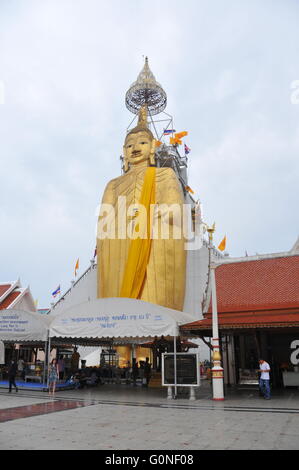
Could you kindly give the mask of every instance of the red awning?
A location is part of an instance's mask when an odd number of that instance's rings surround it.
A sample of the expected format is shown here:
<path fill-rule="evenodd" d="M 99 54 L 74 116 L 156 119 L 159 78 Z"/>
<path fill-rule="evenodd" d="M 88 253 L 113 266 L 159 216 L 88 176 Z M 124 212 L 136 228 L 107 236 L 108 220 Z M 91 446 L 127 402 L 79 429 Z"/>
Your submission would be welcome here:
<path fill-rule="evenodd" d="M 288 312 L 284 311 L 240 312 L 218 313 L 218 322 L 219 330 L 235 329 L 254 328 L 292 327 L 294 326 L 299 327 L 299 309 L 296 311 Z M 180 326 L 182 331 L 189 330 L 187 331 L 196 330 L 212 330 L 212 320 L 210 312 L 205 319 Z"/>

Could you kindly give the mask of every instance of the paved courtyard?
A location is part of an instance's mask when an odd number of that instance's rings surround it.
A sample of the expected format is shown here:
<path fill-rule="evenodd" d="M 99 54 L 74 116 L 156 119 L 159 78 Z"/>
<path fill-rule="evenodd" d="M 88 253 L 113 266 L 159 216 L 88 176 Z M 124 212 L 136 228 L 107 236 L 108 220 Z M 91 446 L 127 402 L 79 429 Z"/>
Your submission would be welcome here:
<path fill-rule="evenodd" d="M 217 450 L 288 450 L 299 449 L 299 390 L 289 389 L 275 394 L 268 402 L 259 396 L 257 390 L 228 391 L 224 402 L 214 402 L 211 398 L 211 389 L 209 384 L 203 382 L 195 401 L 191 401 L 186 397 L 168 401 L 166 390 L 135 388 L 123 385 L 106 385 L 88 389 L 63 391 L 57 393 L 55 398 L 49 398 L 47 393 L 27 390 L 13 391 L 9 394 L 6 389 L 0 389 L 0 450 L 16 449 L 29 450 L 63 449 L 136 450 Z"/>

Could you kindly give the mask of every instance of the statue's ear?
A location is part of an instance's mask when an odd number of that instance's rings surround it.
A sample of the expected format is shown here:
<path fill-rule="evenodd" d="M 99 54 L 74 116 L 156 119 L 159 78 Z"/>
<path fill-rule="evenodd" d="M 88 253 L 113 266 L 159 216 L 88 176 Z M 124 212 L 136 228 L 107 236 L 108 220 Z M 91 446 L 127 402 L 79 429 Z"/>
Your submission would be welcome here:
<path fill-rule="evenodd" d="M 129 164 L 127 158 L 127 154 L 125 144 L 123 147 L 123 151 L 124 163 L 123 167 L 125 174 L 129 169 Z"/>

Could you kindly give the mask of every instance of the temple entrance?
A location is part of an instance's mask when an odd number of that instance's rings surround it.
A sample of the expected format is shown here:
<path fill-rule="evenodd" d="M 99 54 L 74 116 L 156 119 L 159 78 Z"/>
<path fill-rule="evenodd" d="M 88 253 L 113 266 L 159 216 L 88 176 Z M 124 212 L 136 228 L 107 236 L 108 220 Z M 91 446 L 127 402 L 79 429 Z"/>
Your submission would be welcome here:
<path fill-rule="evenodd" d="M 278 329 L 261 330 L 248 333 L 245 332 L 238 335 L 234 335 L 234 357 L 236 380 L 236 385 L 258 385 L 258 359 L 261 357 L 270 364 L 271 371 L 270 378 L 272 388 L 281 388 L 293 386 L 299 387 L 299 330 L 294 328 L 291 333 L 288 329 Z"/>

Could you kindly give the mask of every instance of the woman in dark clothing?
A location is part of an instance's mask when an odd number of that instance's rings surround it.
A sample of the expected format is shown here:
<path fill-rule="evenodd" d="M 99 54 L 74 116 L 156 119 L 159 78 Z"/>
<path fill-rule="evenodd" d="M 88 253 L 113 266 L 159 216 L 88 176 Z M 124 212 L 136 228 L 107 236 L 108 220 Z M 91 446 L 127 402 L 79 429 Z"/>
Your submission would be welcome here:
<path fill-rule="evenodd" d="M 9 389 L 9 392 L 13 391 L 12 390 L 12 384 L 15 388 L 17 393 L 18 391 L 18 389 L 15 383 L 15 379 L 17 372 L 17 362 L 13 360 L 12 360 L 8 370 Z"/>
<path fill-rule="evenodd" d="M 133 386 L 137 386 L 136 381 L 139 375 L 138 363 L 137 363 L 135 358 L 133 358 L 132 367 L 132 374 L 133 382 Z"/>

